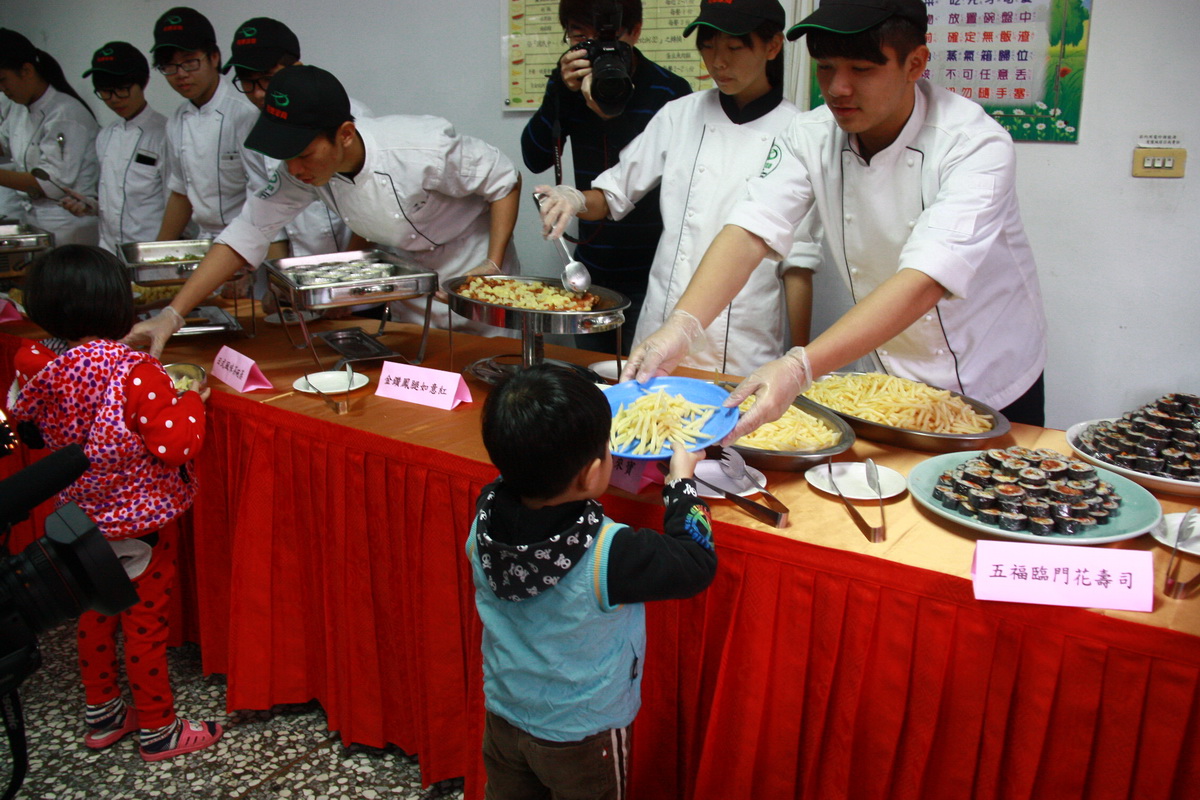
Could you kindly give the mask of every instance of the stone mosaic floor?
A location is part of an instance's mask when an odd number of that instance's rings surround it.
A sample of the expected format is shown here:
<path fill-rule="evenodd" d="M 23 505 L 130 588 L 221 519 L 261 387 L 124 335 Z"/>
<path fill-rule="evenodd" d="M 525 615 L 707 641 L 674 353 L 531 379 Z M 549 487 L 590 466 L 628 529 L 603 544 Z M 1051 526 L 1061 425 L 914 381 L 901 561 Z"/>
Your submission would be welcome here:
<path fill-rule="evenodd" d="M 449 781 L 422 789 L 417 759 L 394 748 L 343 747 L 335 733 L 327 730 L 324 712 L 317 703 L 279 706 L 266 712 L 246 711 L 228 715 L 224 712 L 225 683 L 222 675 L 203 676 L 198 646 L 188 645 L 170 650 L 170 667 L 178 711 L 187 718 L 220 720 L 227 730 L 220 741 L 211 748 L 156 763 L 146 763 L 139 757 L 135 734 L 106 750 L 90 751 L 82 744 L 84 698 L 76 663 L 73 621 L 38 637 L 44 664 L 23 682 L 19 690 L 24 711 L 30 766 L 18 798 L 68 800 L 168 798 L 182 800 L 195 798 L 339 800 L 343 798 L 398 798 L 426 800 L 462 798 L 461 781 Z M 6 741 L 0 744 L 0 793 L 12 774 Z"/>

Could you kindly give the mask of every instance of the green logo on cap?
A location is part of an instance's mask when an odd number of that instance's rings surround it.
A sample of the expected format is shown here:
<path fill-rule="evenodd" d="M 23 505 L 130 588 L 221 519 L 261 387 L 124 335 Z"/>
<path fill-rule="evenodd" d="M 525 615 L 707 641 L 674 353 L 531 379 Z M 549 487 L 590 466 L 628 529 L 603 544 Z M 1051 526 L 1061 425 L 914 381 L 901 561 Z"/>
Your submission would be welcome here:
<path fill-rule="evenodd" d="M 246 27 L 241 30 L 240 35 L 243 37 L 254 37 L 257 32 L 255 28 L 251 27 Z"/>
<path fill-rule="evenodd" d="M 272 92 L 271 94 L 272 100 L 277 107 L 285 107 L 290 103 L 290 99 L 286 94 L 279 92 Z"/>
<path fill-rule="evenodd" d="M 105 48 L 100 51 L 100 55 L 108 56 L 113 54 L 113 48 Z"/>
<path fill-rule="evenodd" d="M 182 18 L 174 15 L 167 18 L 167 22 L 173 25 L 177 25 L 182 23 Z"/>

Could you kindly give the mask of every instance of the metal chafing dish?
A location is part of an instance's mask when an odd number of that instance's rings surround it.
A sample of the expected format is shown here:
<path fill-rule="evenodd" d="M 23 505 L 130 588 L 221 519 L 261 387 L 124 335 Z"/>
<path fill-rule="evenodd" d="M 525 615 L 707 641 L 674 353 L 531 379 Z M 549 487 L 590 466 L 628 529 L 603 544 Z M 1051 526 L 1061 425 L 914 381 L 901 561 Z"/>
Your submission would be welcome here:
<path fill-rule="evenodd" d="M 526 309 L 494 304 L 465 297 L 458 290 L 469 280 L 469 276 L 460 276 L 449 281 L 446 286 L 449 307 L 454 312 L 468 319 L 494 326 L 522 332 L 522 358 L 520 364 L 506 362 L 503 356 L 483 359 L 468 366 L 467 372 L 492 385 L 511 370 L 545 363 L 543 334 L 575 334 L 604 332 L 621 326 L 624 321 L 624 310 L 630 306 L 630 300 L 616 291 L 592 285 L 588 291 L 599 298 L 590 311 L 559 311 Z M 539 282 L 559 288 L 564 287 L 560 278 L 528 276 L 489 276 L 520 282 Z M 558 365 L 586 372 L 591 379 L 599 381 L 599 377 L 585 368 L 564 362 L 554 361 Z"/>
<path fill-rule="evenodd" d="M 364 304 L 384 303 L 424 296 L 427 300 L 421 341 L 415 358 L 410 360 L 377 342 L 389 317 L 386 306 L 378 329 L 373 335 L 359 329 L 323 333 L 317 335 L 342 356 L 335 369 L 349 362 L 378 360 L 395 357 L 417 365 L 423 360 L 427 343 L 433 296 L 438 287 L 438 280 L 435 272 L 416 265 L 413 261 L 379 250 L 362 250 L 309 256 L 277 259 L 265 261 L 270 288 L 282 305 L 288 305 L 297 310 L 318 310 Z M 302 329 L 304 341 L 298 345 L 292 337 L 289 321 L 284 317 L 285 331 L 295 347 L 308 346 L 315 361 L 320 364 L 304 316 L 299 314 L 294 317 Z"/>
<path fill-rule="evenodd" d="M 130 272 L 130 280 L 144 286 L 185 283 L 212 245 L 211 240 L 172 240 L 166 241 L 125 243 L 120 245 L 121 254 Z"/>
<path fill-rule="evenodd" d="M 0 277 L 18 277 L 23 275 L 28 264 L 39 254 L 53 247 L 54 239 L 52 234 L 37 227 L 12 220 L 0 220 Z"/>
<path fill-rule="evenodd" d="M 990 416 L 994 422 L 992 429 L 978 433 L 965 434 L 955 433 L 937 433 L 896 427 L 875 422 L 811 401 L 820 408 L 829 410 L 844 419 L 858 437 L 876 442 L 929 452 L 943 453 L 966 450 L 985 449 L 995 446 L 987 443 L 1008 434 L 1011 429 L 1011 422 L 998 411 L 979 401 L 951 390 L 950 394 L 961 399 L 978 413 Z M 832 373 L 854 375 L 863 373 L 850 372 L 846 373 Z"/>

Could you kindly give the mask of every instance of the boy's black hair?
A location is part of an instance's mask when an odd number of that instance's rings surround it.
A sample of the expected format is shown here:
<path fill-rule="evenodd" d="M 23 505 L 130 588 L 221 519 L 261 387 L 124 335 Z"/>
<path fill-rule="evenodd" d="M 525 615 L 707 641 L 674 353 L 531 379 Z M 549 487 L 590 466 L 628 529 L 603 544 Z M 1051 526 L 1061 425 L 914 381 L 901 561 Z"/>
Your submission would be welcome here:
<path fill-rule="evenodd" d="M 760 41 L 764 43 L 769 42 L 774 36 L 783 32 L 783 25 L 772 21 L 765 21 L 750 33 L 740 35 L 736 37 L 748 47 L 753 47 L 753 39 L 756 35 Z M 784 51 L 782 47 L 775 59 L 767 62 L 766 72 L 769 83 L 774 88 L 782 88 L 785 76 Z M 721 31 L 707 25 L 698 25 L 696 32 L 696 44 L 697 50 Z"/>
<path fill-rule="evenodd" d="M 926 44 L 925 32 L 909 20 L 898 16 L 893 16 L 870 28 L 854 34 L 845 34 L 819 29 L 808 30 L 806 35 L 809 54 L 813 59 L 842 58 L 853 60 L 863 60 L 878 64 L 888 63 L 881 46 L 887 45 L 895 50 L 898 63 L 902 63 L 906 57 L 918 47 Z"/>
<path fill-rule="evenodd" d="M 507 484 L 522 498 L 547 499 L 562 493 L 592 460 L 606 457 L 611 426 L 611 410 L 603 393 L 592 383 L 577 373 L 553 365 L 540 365 L 515 372 L 492 390 L 484 405 L 482 417 L 482 437 L 489 456 Z"/>
<path fill-rule="evenodd" d="M 621 9 L 621 28 L 626 31 L 631 31 L 643 22 L 642 0 L 560 0 L 558 13 L 560 25 L 564 30 L 572 24 L 594 26 L 596 12 L 610 7 L 609 4 L 615 2 Z"/>
<path fill-rule="evenodd" d="M 150 75 L 149 68 L 122 74 L 116 74 L 101 72 L 93 72 L 91 78 L 94 90 L 114 89 L 135 84 L 140 85 L 144 91 L 148 85 Z"/>
<path fill-rule="evenodd" d="M 217 59 L 217 68 L 220 72 L 222 62 L 220 49 L 216 41 L 206 43 L 192 51 L 185 51 L 172 47 L 161 47 L 154 50 L 152 54 L 153 58 L 153 67 L 157 69 L 169 63 L 181 52 L 201 52 L 207 57 L 216 55 Z"/>
<path fill-rule="evenodd" d="M 91 336 L 119 341 L 130 332 L 134 321 L 133 299 L 126 267 L 111 253 L 96 246 L 71 244 L 57 247 L 36 259 L 29 268 L 24 283 L 26 308 L 29 318 L 52 336 L 71 341 Z"/>

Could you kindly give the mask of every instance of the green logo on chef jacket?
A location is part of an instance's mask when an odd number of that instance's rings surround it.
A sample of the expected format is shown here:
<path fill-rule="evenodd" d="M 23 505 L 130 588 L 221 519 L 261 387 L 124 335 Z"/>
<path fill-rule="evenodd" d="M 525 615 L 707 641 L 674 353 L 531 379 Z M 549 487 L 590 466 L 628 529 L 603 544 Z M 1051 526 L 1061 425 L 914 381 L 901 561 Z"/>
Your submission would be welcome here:
<path fill-rule="evenodd" d="M 271 197 L 279 190 L 281 184 L 278 169 L 272 173 L 266 186 L 259 192 L 258 197 L 265 199 Z"/>
<path fill-rule="evenodd" d="M 241 30 L 240 35 L 246 38 L 253 37 L 257 34 L 256 28 L 250 27 L 246 27 Z"/>
<path fill-rule="evenodd" d="M 780 148 L 774 142 L 771 147 L 759 177 L 765 177 L 775 170 L 779 163 L 781 154 Z"/>
<path fill-rule="evenodd" d="M 288 106 L 290 102 L 289 98 L 286 94 L 279 92 L 272 92 L 271 97 L 275 106 L 282 108 Z"/>
<path fill-rule="evenodd" d="M 182 23 L 182 18 L 174 15 L 167 18 L 167 22 L 172 25 L 177 25 Z"/>

